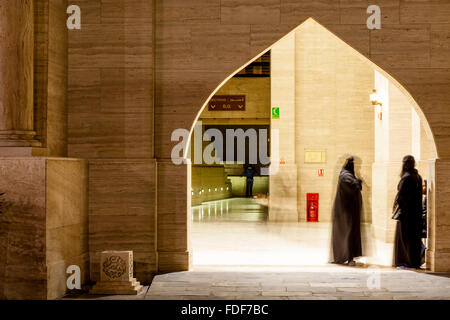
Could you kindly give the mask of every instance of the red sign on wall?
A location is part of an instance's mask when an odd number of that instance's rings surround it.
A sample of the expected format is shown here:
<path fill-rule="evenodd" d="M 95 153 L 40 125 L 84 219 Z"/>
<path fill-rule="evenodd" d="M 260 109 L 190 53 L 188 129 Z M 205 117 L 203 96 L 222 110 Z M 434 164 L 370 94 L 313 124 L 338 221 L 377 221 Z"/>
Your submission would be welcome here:
<path fill-rule="evenodd" d="M 208 102 L 208 111 L 245 111 L 246 99 L 245 95 L 216 95 Z"/>
<path fill-rule="evenodd" d="M 318 169 L 318 175 L 319 177 L 323 177 L 325 173 L 324 169 Z"/>
<path fill-rule="evenodd" d="M 319 194 L 317 193 L 308 193 L 307 196 L 307 222 L 318 222 L 319 220 Z"/>

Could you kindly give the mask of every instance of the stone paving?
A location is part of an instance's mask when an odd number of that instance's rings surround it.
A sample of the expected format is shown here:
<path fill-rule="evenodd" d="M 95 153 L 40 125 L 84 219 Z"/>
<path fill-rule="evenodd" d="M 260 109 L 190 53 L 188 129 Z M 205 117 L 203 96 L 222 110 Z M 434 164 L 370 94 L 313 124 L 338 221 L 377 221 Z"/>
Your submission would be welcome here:
<path fill-rule="evenodd" d="M 392 245 L 383 245 L 372 240 L 368 231 L 363 232 L 364 258 L 360 259 L 356 267 L 351 267 L 327 264 L 330 244 L 329 233 L 331 227 L 329 223 L 308 224 L 304 223 L 270 223 L 266 221 L 266 212 L 263 205 L 248 199 L 232 199 L 212 202 L 193 208 L 193 223 L 190 236 L 193 246 L 193 271 L 172 273 L 156 276 L 150 287 L 146 287 L 139 296 L 99 296 L 85 295 L 69 296 L 64 299 L 135 299 L 158 300 L 212 300 L 216 299 L 263 300 L 322 300 L 345 300 L 443 299 L 450 300 L 450 275 L 429 274 L 424 271 L 400 270 L 389 267 L 392 257 Z"/>
<path fill-rule="evenodd" d="M 156 276 L 144 299 L 180 299 L 184 300 L 195 299 L 217 299 L 262 300 L 266 299 L 275 300 L 356 300 L 381 300 L 443 299 L 450 300 L 450 275 L 444 275 L 428 274 L 422 271 L 400 270 L 390 268 L 358 267 L 350 267 L 330 265 L 326 266 L 297 268 L 297 270 L 287 270 L 283 272 L 249 270 L 233 272 L 227 271 L 204 271 L 175 273 Z"/>
<path fill-rule="evenodd" d="M 450 275 L 427 273 L 423 271 L 403 270 L 381 267 L 377 268 L 364 266 L 350 267 L 330 265 L 329 266 L 307 267 L 280 269 L 248 268 L 244 267 L 232 270 L 202 270 L 190 272 L 179 272 L 156 276 L 150 287 L 145 287 L 143 292 L 137 296 L 95 296 L 87 295 L 75 297 L 66 297 L 66 299 L 112 299 L 116 300 L 125 299 L 164 300 L 415 300 L 419 299 L 432 300 L 450 300 Z"/>

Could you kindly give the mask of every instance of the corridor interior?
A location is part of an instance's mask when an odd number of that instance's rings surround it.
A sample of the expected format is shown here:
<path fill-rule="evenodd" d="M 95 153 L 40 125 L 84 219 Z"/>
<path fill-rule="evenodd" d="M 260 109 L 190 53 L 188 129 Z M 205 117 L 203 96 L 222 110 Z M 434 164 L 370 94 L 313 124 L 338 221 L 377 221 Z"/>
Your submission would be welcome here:
<path fill-rule="evenodd" d="M 347 156 L 355 155 L 355 172 L 363 181 L 363 209 L 361 214 L 363 255 L 359 260 L 359 264 L 392 265 L 392 247 L 395 224 L 391 217 L 403 155 L 414 154 L 420 174 L 425 180 L 429 176 L 429 161 L 436 158 L 435 145 L 427 123 L 414 101 L 401 86 L 349 46 L 316 22 L 309 20 L 275 44 L 269 50 L 240 70 L 221 86 L 200 112 L 197 125 L 201 124 L 202 141 L 192 140 L 191 150 L 201 144 L 203 153 L 214 150 L 214 162 L 192 161 L 191 210 L 189 230 L 190 248 L 193 258 L 191 269 L 252 267 L 267 268 L 324 265 L 330 261 L 331 216 L 338 176 Z M 230 129 L 256 130 L 266 129 L 271 132 L 267 144 L 271 159 L 269 176 L 261 174 L 264 164 L 258 159 L 253 187 L 253 197 L 245 198 L 246 178 L 242 175 L 248 160 L 250 137 L 245 142 L 245 159 L 226 159 L 227 145 L 222 154 L 216 152 L 219 146 L 213 138 L 205 138 L 207 129 L 215 129 L 223 133 Z M 318 223 L 309 217 L 307 199 L 311 196 L 318 197 Z M 229 102 L 234 99 L 244 99 L 237 107 Z"/>

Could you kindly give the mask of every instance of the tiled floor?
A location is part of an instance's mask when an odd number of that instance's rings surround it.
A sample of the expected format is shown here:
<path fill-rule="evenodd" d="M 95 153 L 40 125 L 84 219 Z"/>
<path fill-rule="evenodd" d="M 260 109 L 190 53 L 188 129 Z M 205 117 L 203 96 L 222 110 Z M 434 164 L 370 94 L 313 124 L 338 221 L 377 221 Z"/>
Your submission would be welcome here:
<path fill-rule="evenodd" d="M 399 270 L 388 268 L 347 267 L 343 266 L 331 265 L 327 266 L 288 268 L 272 270 L 268 268 L 242 268 L 206 270 L 174 273 L 156 276 L 150 288 L 145 287 L 143 292 L 137 296 L 94 296 L 90 295 L 76 296 L 69 296 L 65 299 L 134 300 L 270 300 L 384 300 L 415 300 L 419 299 L 432 300 L 450 300 L 450 275 L 438 275 L 406 270 Z"/>
<path fill-rule="evenodd" d="M 318 300 L 322 299 L 333 300 L 364 300 L 381 299 L 385 300 L 406 299 L 450 299 L 450 276 L 441 276 L 412 271 L 384 268 L 350 267 L 330 265 L 329 266 L 294 268 L 278 269 L 277 271 L 251 270 L 228 271 L 222 270 L 207 271 L 183 272 L 157 276 L 154 280 L 144 299 L 150 300 L 173 299 L 177 300 L 198 299 L 225 299 L 260 300 L 265 299 L 276 300 L 283 299 Z"/>
<path fill-rule="evenodd" d="M 151 300 L 180 299 L 325 299 L 450 299 L 450 275 L 427 274 L 423 271 L 399 270 L 389 267 L 392 254 L 391 246 L 379 243 L 371 239 L 368 226 L 363 227 L 363 239 L 365 256 L 355 268 L 328 264 L 330 224 L 324 223 L 309 224 L 305 223 L 267 223 L 267 209 L 261 200 L 231 199 L 229 200 L 212 202 L 193 208 L 191 238 L 194 257 L 193 271 L 174 273 L 156 276 L 150 288 L 146 287 L 143 293 L 138 296 L 111 296 L 107 297 L 83 296 L 77 297 L 84 299 L 146 299 Z"/>

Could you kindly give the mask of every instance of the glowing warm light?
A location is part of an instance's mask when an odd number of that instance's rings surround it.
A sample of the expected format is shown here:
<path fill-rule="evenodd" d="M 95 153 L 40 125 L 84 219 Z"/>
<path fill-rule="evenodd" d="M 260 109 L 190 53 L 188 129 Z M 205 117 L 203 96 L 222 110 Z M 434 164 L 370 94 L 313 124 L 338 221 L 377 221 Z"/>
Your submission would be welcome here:
<path fill-rule="evenodd" d="M 379 100 L 380 98 L 378 94 L 376 89 L 374 89 L 372 94 L 370 96 L 370 100 L 374 106 L 377 105 L 383 106 L 382 105 L 381 101 L 380 103 Z"/>

